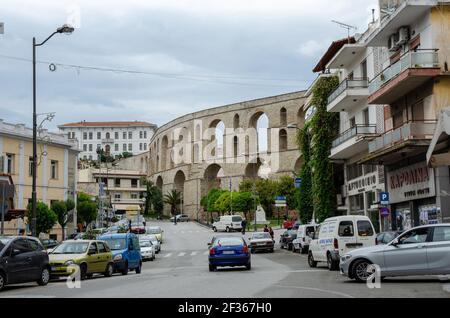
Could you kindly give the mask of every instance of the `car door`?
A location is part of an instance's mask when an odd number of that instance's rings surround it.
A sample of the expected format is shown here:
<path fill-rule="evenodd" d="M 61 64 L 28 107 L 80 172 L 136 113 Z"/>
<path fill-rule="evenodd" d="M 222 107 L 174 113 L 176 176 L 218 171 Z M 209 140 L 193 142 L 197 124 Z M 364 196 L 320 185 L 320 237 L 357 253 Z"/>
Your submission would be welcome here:
<path fill-rule="evenodd" d="M 314 260 L 319 261 L 325 261 L 326 259 L 326 254 L 330 245 L 332 244 L 332 239 L 330 238 L 329 231 L 329 223 L 327 222 L 320 227 L 320 233 L 319 231 L 317 250 L 313 251 Z"/>
<path fill-rule="evenodd" d="M 433 228 L 433 232 L 431 241 L 427 245 L 427 260 L 428 264 L 429 274 L 434 275 L 438 275 L 440 274 L 445 275 L 450 274 L 450 226 L 439 226 Z"/>
<path fill-rule="evenodd" d="M 357 220 L 356 223 L 357 230 L 356 233 L 356 247 L 358 248 L 363 247 L 367 247 L 375 245 L 376 240 L 375 239 L 375 232 L 372 223 L 368 220 Z"/>
<path fill-rule="evenodd" d="M 420 228 L 412 229 L 406 232 L 397 239 L 398 244 L 391 243 L 387 245 L 384 251 L 384 255 L 386 270 L 389 274 L 403 276 L 425 274 L 428 268 L 427 255 L 427 241 L 429 238 L 431 232 L 429 227 L 422 227 Z"/>
<path fill-rule="evenodd" d="M 97 242 L 98 254 L 99 258 L 99 262 L 98 266 L 99 270 L 103 269 L 103 271 L 105 271 L 110 260 L 109 253 L 107 248 L 104 244 L 103 242 Z"/>
<path fill-rule="evenodd" d="M 32 268 L 32 256 L 31 249 L 26 239 L 22 238 L 18 238 L 10 245 L 9 255 L 6 259 L 8 276 L 10 283 L 17 283 L 30 281 L 34 280 Z"/>
<path fill-rule="evenodd" d="M 339 238 L 338 240 L 339 254 L 344 255 L 350 250 L 360 247 L 362 247 L 362 243 L 358 243 L 355 231 L 356 227 L 354 220 L 346 220 L 339 223 L 338 234 Z"/>
<path fill-rule="evenodd" d="M 133 253 L 134 266 L 137 267 L 138 267 L 140 263 L 142 258 L 140 248 L 139 240 L 137 237 L 133 237 L 132 240 L 133 244 L 133 248 L 132 255 Z"/>
<path fill-rule="evenodd" d="M 87 260 L 88 258 L 88 273 L 96 273 L 100 271 L 100 267 L 101 263 L 96 242 L 91 242 L 89 246 Z"/>
<path fill-rule="evenodd" d="M 45 252 L 37 241 L 32 239 L 27 239 L 29 245 L 31 250 L 30 254 L 32 259 L 32 274 L 36 279 L 40 278 L 41 274 L 41 271 L 46 263 L 46 258 L 48 257 Z"/>

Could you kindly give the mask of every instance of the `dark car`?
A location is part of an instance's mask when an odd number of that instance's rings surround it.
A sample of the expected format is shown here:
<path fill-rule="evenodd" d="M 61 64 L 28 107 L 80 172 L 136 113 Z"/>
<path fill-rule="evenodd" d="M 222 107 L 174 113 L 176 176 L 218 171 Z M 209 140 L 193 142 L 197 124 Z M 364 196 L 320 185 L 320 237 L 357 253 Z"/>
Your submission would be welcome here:
<path fill-rule="evenodd" d="M 10 237 L 0 236 L 0 291 L 7 285 L 32 282 L 36 282 L 42 286 L 47 285 L 50 279 L 50 270 L 48 254 L 38 239 L 31 237 Z"/>
<path fill-rule="evenodd" d="M 293 241 L 296 239 L 297 235 L 297 231 L 295 230 L 287 230 L 281 235 L 280 240 L 280 246 L 282 249 L 285 248 L 289 250 L 290 252 L 293 248 Z"/>
<path fill-rule="evenodd" d="M 43 239 L 45 240 L 41 240 L 41 242 L 45 249 L 52 249 L 59 245 L 60 243 L 58 241 L 51 239 Z"/>
<path fill-rule="evenodd" d="M 394 239 L 399 236 L 402 232 L 403 231 L 386 231 L 388 232 L 383 232 L 378 234 L 376 238 L 376 244 L 379 245 L 384 245 L 389 243 Z"/>
<path fill-rule="evenodd" d="M 209 271 L 215 271 L 219 267 L 230 267 L 245 266 L 247 270 L 251 270 L 251 254 L 248 246 L 244 239 L 240 237 L 220 237 L 215 240 L 212 244 L 210 248 L 209 255 Z"/>

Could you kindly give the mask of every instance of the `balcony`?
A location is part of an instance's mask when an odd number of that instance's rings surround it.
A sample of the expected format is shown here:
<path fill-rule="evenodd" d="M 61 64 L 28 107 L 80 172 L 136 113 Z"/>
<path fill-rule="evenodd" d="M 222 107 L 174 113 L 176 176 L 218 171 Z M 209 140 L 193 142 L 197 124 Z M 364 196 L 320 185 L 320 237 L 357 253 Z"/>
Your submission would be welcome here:
<path fill-rule="evenodd" d="M 401 127 L 387 132 L 370 142 L 369 143 L 369 155 L 360 163 L 366 163 L 370 162 L 387 164 L 394 163 L 403 159 L 408 156 L 412 156 L 424 152 L 426 152 L 436 129 L 436 120 L 425 120 L 423 121 L 412 121 L 404 123 Z"/>
<path fill-rule="evenodd" d="M 368 143 L 372 139 L 377 136 L 376 129 L 376 125 L 357 125 L 344 132 L 337 138 L 333 141 L 332 146 L 331 152 L 330 159 L 339 160 L 343 160 L 348 159 L 354 156 L 367 151 Z"/>
<path fill-rule="evenodd" d="M 368 104 L 390 104 L 411 91 L 419 87 L 432 78 L 441 74 L 441 69 L 439 63 L 437 50 L 431 49 L 429 50 L 420 50 L 405 53 L 398 62 L 391 65 L 385 69 L 372 80 L 369 85 L 369 91 Z"/>
<path fill-rule="evenodd" d="M 343 111 L 348 112 L 363 101 L 369 96 L 368 83 L 368 79 L 345 79 L 338 87 L 328 98 L 327 112 L 339 112 Z"/>

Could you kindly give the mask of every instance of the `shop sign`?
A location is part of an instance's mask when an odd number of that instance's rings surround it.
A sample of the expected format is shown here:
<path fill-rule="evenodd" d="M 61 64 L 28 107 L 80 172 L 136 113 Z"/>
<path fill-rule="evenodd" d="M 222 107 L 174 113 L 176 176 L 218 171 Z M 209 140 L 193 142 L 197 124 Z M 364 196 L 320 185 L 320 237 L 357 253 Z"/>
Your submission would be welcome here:
<path fill-rule="evenodd" d="M 412 165 L 396 170 L 387 173 L 387 180 L 388 190 L 390 197 L 390 204 L 407 201 L 421 199 L 435 196 L 435 188 L 434 171 L 432 168 L 428 168 L 425 163 L 421 163 Z"/>
<path fill-rule="evenodd" d="M 354 195 L 374 189 L 378 184 L 378 173 L 371 173 L 359 178 L 349 181 L 347 185 L 348 195 L 350 196 Z"/>

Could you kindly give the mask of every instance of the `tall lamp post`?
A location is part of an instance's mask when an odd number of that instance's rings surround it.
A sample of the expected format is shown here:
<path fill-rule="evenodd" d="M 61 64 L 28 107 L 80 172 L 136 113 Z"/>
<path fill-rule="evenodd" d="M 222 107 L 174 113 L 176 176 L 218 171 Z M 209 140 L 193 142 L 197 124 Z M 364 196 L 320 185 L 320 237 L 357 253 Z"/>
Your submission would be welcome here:
<path fill-rule="evenodd" d="M 36 43 L 36 39 L 37 38 L 33 37 L 32 49 L 33 49 L 33 107 L 33 144 L 32 183 L 32 236 L 37 236 L 36 229 L 36 209 L 37 201 L 36 190 L 36 186 L 37 154 L 37 124 L 36 101 L 36 48 L 43 45 L 51 38 L 56 34 L 61 33 L 67 34 L 71 34 L 74 30 L 74 28 L 66 24 L 65 24 L 54 32 L 41 43 Z"/>

